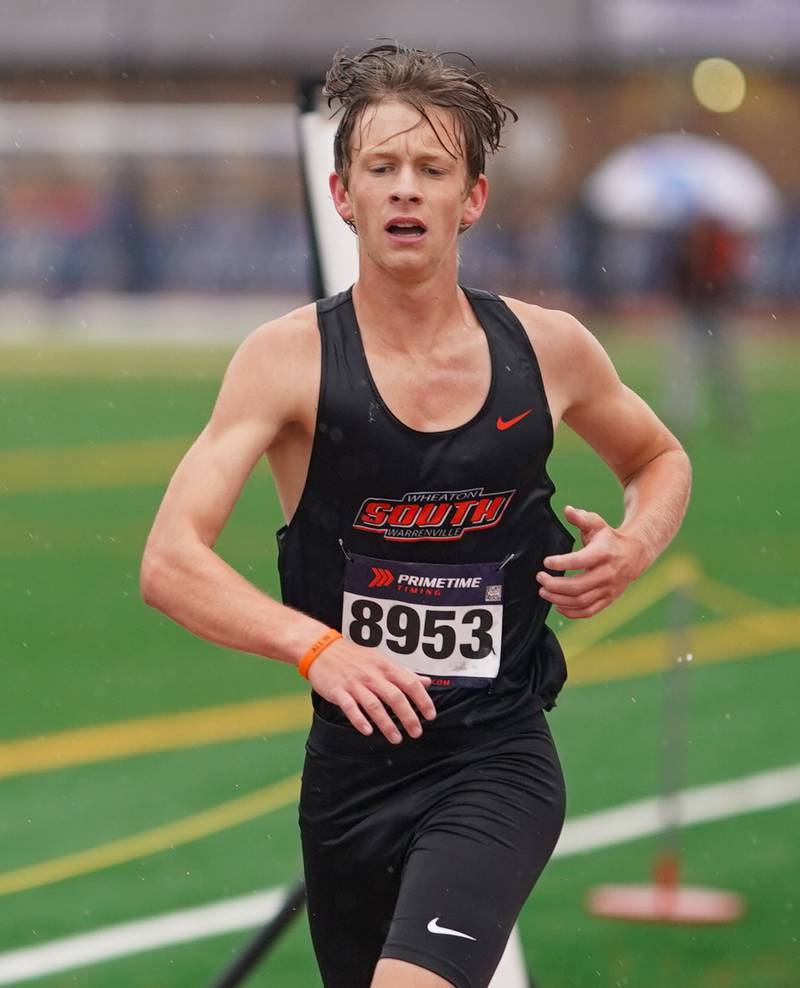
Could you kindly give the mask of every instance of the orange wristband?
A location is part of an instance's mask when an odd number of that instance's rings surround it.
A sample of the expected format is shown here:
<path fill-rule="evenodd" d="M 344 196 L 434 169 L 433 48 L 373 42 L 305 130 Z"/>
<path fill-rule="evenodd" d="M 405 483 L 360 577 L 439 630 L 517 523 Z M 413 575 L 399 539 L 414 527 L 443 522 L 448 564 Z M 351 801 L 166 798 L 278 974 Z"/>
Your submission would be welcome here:
<path fill-rule="evenodd" d="M 340 638 L 342 638 L 342 634 L 338 631 L 334 629 L 328 629 L 318 640 L 313 643 L 300 659 L 298 665 L 298 671 L 303 678 L 308 678 L 308 670 L 324 649 Z"/>

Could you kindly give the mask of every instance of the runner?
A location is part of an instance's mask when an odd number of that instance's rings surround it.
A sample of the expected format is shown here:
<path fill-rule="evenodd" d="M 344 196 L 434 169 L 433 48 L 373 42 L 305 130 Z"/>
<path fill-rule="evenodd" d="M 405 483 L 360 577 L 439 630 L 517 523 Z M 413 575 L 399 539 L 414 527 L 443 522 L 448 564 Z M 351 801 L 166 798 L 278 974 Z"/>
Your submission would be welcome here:
<path fill-rule="evenodd" d="M 339 214 L 358 234 L 359 277 L 352 289 L 266 324 L 249 336 L 231 361 L 210 421 L 177 469 L 156 518 L 142 565 L 144 599 L 194 632 L 223 645 L 296 665 L 313 686 L 314 718 L 307 746 L 300 811 L 311 932 L 325 988 L 475 988 L 488 985 L 520 909 L 553 851 L 565 817 L 564 780 L 545 716 L 567 677 L 563 654 L 544 621 L 551 604 L 566 618 L 588 618 L 613 602 L 664 550 L 680 524 L 688 497 L 691 470 L 681 446 L 643 401 L 623 385 L 596 339 L 570 315 L 458 285 L 458 235 L 479 220 L 486 201 L 485 154 L 497 150 L 509 111 L 482 80 L 428 52 L 383 44 L 357 56 L 338 53 L 326 80 L 329 99 L 342 109 L 330 189 Z M 225 563 L 212 549 L 247 478 L 266 452 L 287 523 L 278 536 L 283 604 L 273 601 Z M 624 522 L 615 528 L 593 511 L 567 507 L 566 520 L 581 532 L 581 550 L 550 507 L 553 486 L 545 470 L 555 427 L 562 420 L 593 447 L 618 477 L 624 492 Z"/>

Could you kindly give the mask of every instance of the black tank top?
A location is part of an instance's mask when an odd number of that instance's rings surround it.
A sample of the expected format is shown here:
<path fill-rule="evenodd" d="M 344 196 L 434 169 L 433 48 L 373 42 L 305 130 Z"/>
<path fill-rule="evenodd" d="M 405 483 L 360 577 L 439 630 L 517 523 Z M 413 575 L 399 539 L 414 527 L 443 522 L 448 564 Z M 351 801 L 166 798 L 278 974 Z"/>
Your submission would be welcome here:
<path fill-rule="evenodd" d="M 425 729 L 516 725 L 541 708 L 550 709 L 567 676 L 564 658 L 554 634 L 544 623 L 550 605 L 539 596 L 536 576 L 546 556 L 570 551 L 574 541 L 549 506 L 554 487 L 545 469 L 553 441 L 553 426 L 536 357 L 524 328 L 505 303 L 493 293 L 463 289 L 486 334 L 491 356 L 491 385 L 481 410 L 464 426 L 437 432 L 419 432 L 395 418 L 378 393 L 367 363 L 350 290 L 316 304 L 322 346 L 321 377 L 317 419 L 306 483 L 293 520 L 278 532 L 279 565 L 283 602 L 433 678 L 432 694 L 438 717 Z M 313 700 L 317 715 L 336 724 L 348 724 L 340 709 L 314 693 Z"/>

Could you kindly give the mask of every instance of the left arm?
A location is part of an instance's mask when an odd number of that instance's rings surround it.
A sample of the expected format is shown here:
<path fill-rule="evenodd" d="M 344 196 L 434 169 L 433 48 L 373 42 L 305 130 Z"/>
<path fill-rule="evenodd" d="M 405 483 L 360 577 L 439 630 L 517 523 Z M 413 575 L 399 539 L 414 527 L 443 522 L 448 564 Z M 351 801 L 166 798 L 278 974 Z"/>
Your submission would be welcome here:
<path fill-rule="evenodd" d="M 580 529 L 584 547 L 570 554 L 548 557 L 544 562 L 548 569 L 582 570 L 578 575 L 555 577 L 543 572 L 537 574 L 542 598 L 551 601 L 560 613 L 571 618 L 590 617 L 610 604 L 655 561 L 677 532 L 687 507 L 691 483 L 691 464 L 680 443 L 642 399 L 622 383 L 601 344 L 576 320 L 562 313 L 552 313 L 552 330 L 559 337 L 553 366 L 561 371 L 563 420 L 595 449 L 616 475 L 624 489 L 624 519 L 618 527 L 612 527 L 597 513 L 568 506 L 564 509 L 568 521 Z"/>

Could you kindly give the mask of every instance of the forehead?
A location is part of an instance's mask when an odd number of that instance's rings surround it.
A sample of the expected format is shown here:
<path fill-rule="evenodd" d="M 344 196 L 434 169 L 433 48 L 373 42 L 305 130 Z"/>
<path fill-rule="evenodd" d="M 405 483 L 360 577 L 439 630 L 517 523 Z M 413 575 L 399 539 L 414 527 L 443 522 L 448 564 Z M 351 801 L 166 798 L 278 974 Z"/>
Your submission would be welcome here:
<path fill-rule="evenodd" d="M 354 154 L 411 148 L 464 157 L 457 119 L 451 110 L 430 105 L 424 109 L 428 119 L 413 106 L 398 100 L 388 99 L 372 104 L 365 109 L 354 129 L 351 149 Z"/>

